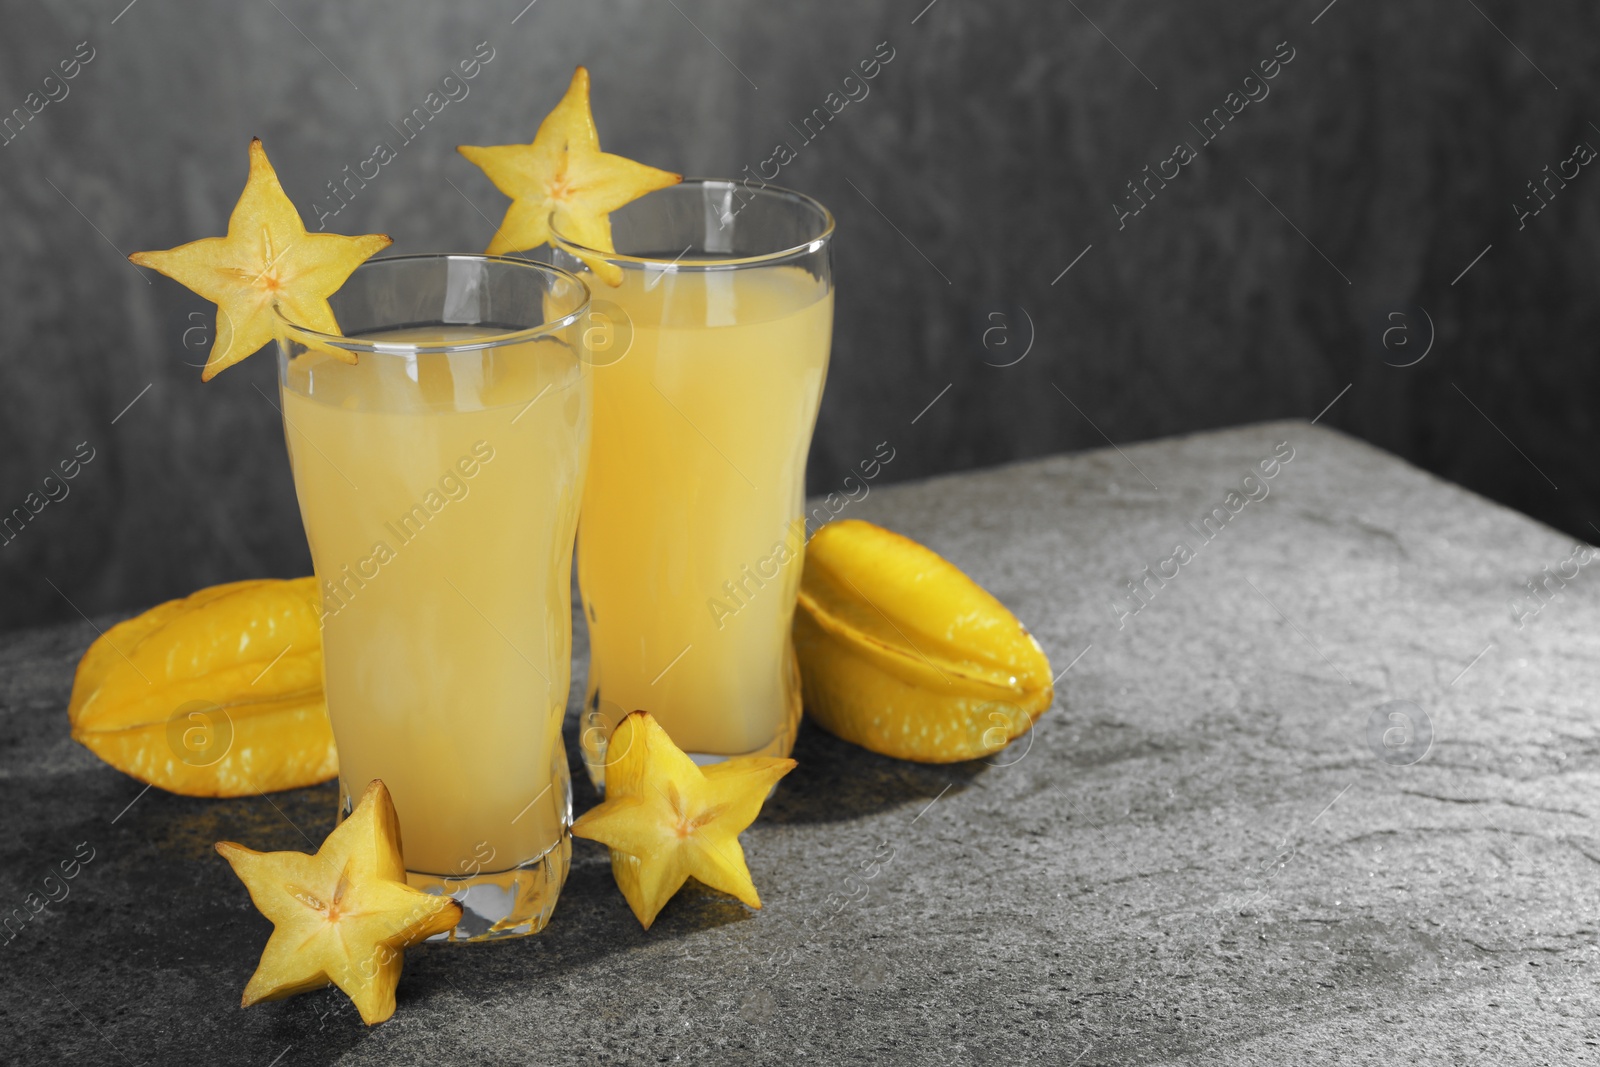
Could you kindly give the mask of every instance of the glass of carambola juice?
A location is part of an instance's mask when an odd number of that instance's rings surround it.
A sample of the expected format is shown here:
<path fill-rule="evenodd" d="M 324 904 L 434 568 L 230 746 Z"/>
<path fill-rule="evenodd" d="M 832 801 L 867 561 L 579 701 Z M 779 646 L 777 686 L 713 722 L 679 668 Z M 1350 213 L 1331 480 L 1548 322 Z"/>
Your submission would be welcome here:
<path fill-rule="evenodd" d="M 330 301 L 345 337 L 320 334 L 279 317 L 281 407 L 297 495 L 322 595 L 325 692 L 339 754 L 342 816 L 371 779 L 383 779 L 396 805 L 410 884 L 460 899 L 465 916 L 449 938 L 475 940 L 536 932 L 545 924 L 567 873 L 571 791 L 561 731 L 570 673 L 570 566 L 590 428 L 590 374 L 577 349 L 589 300 L 583 281 L 546 265 L 478 255 L 422 255 L 372 260 L 358 268 Z"/>
<path fill-rule="evenodd" d="M 607 737 L 624 713 L 650 710 L 679 747 L 702 763 L 742 754 L 785 755 L 792 749 L 801 709 L 799 679 L 790 636 L 803 560 L 805 466 L 829 360 L 833 311 L 830 213 L 816 201 L 791 191 L 725 181 L 690 180 L 639 199 L 610 214 L 616 253 L 587 248 L 563 235 L 559 218 L 551 219 L 555 260 L 586 279 L 595 297 L 594 326 L 613 335 L 586 348 L 595 364 L 593 446 L 578 535 L 578 572 L 591 648 L 581 749 L 592 780 L 603 787 Z"/>

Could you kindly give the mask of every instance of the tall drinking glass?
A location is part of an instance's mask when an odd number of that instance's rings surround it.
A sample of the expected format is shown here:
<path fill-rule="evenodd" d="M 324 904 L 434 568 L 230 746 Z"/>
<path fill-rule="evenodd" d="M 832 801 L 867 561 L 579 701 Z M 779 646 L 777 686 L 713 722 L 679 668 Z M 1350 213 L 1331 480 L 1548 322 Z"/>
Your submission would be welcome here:
<path fill-rule="evenodd" d="M 533 933 L 545 925 L 567 873 L 571 790 L 561 728 L 570 677 L 570 557 L 583 484 L 590 419 L 589 374 L 577 348 L 589 297 L 583 281 L 543 264 L 477 255 L 423 255 L 376 259 L 360 266 L 330 301 L 345 336 L 320 335 L 280 316 L 278 323 L 282 412 L 296 490 L 322 596 L 325 692 L 340 763 L 341 818 L 371 779 L 383 779 L 396 805 L 410 884 L 460 899 L 465 916 L 448 938 L 474 940 Z"/>
<path fill-rule="evenodd" d="M 831 214 L 808 196 L 753 182 L 695 180 L 649 194 L 611 214 L 616 254 L 585 248 L 551 226 L 556 260 L 586 278 L 596 299 L 594 320 L 615 330 L 607 346 L 593 345 L 595 404 L 592 455 L 578 538 L 578 572 L 591 646 L 582 747 L 591 779 L 603 786 L 606 738 L 624 713 L 650 710 L 679 746 L 703 763 L 742 754 L 786 755 L 792 747 L 801 711 L 800 685 L 790 635 L 803 559 L 805 466 L 828 365 L 832 329 Z"/>

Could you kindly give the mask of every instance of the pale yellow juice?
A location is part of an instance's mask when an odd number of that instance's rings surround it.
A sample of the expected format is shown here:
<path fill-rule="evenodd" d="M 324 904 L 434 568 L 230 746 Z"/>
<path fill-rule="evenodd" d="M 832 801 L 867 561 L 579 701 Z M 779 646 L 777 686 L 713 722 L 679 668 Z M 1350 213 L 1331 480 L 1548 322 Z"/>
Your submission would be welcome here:
<path fill-rule="evenodd" d="M 789 634 L 805 547 L 804 470 L 829 358 L 833 299 L 828 285 L 801 268 L 784 266 L 738 270 L 668 272 L 629 270 L 620 289 L 590 280 L 600 314 L 613 301 L 632 321 L 632 346 L 621 359 L 594 368 L 594 435 L 578 541 L 578 567 L 591 643 L 589 725 L 582 740 L 594 774 L 605 734 L 622 712 L 649 709 L 683 750 L 697 754 L 788 753 L 800 715 L 800 694 Z"/>
<path fill-rule="evenodd" d="M 386 782 L 398 811 L 407 870 L 448 877 L 506 871 L 561 844 L 570 800 L 561 728 L 569 682 L 571 540 L 581 493 L 589 414 L 580 380 L 586 372 L 566 345 L 546 339 L 510 347 L 452 354 L 362 355 L 360 366 L 347 366 L 313 350 L 292 360 L 283 394 L 286 433 L 301 510 L 322 592 L 326 692 L 346 794 L 357 794 L 374 777 Z M 371 336 L 420 344 L 471 339 L 486 332 L 469 326 Z"/>

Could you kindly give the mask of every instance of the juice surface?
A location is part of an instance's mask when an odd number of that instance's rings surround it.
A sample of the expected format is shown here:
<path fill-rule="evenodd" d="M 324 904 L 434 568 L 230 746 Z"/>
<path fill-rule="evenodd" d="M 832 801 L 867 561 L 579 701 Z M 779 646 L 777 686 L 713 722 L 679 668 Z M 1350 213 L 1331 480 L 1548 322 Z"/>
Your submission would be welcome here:
<path fill-rule="evenodd" d="M 301 510 L 324 600 L 325 685 L 344 786 L 355 795 L 374 777 L 385 780 L 399 813 L 407 869 L 450 876 L 504 870 L 537 856 L 559 841 L 568 802 L 565 753 L 559 736 L 569 684 L 571 539 L 581 492 L 587 421 L 581 367 L 568 347 L 549 339 L 509 347 L 453 354 L 365 355 L 352 367 L 313 351 L 292 360 L 283 393 L 286 432 Z M 467 340 L 486 333 L 469 327 L 437 327 L 370 336 L 419 343 Z"/>
<path fill-rule="evenodd" d="M 833 296 L 824 282 L 798 267 L 771 267 L 707 272 L 628 271 L 620 289 L 591 282 L 598 299 L 618 304 L 632 321 L 633 345 L 620 360 L 594 369 L 594 435 L 578 543 L 578 565 L 591 641 L 590 698 L 606 721 L 638 708 L 651 711 L 681 748 L 692 753 L 726 755 L 787 750 L 801 710 L 789 633 L 804 552 L 804 470 L 829 358 Z"/>

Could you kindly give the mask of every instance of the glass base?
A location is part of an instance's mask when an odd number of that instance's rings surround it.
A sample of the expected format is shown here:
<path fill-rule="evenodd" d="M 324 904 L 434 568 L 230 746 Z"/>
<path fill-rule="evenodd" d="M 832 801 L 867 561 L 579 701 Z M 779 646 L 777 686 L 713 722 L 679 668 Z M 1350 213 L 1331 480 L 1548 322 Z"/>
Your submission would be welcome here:
<path fill-rule="evenodd" d="M 463 905 L 463 918 L 452 930 L 432 936 L 428 941 L 484 941 L 524 936 L 540 932 L 548 922 L 568 874 L 571 852 L 572 796 L 566 754 L 563 748 L 556 748 L 552 779 L 561 831 L 560 839 L 536 856 L 508 870 L 449 875 L 407 870 L 407 884 L 431 894 L 450 896 Z M 341 777 L 338 816 L 340 823 L 352 813 L 355 801 Z"/>
<path fill-rule="evenodd" d="M 463 905 L 463 917 L 453 930 L 433 936 L 430 941 L 484 941 L 523 936 L 539 932 L 547 924 L 569 870 L 571 849 L 570 836 L 564 828 L 560 840 L 543 854 L 507 871 L 482 873 L 469 877 L 449 877 L 407 870 L 407 882 L 413 887 L 432 894 L 450 896 Z"/>

